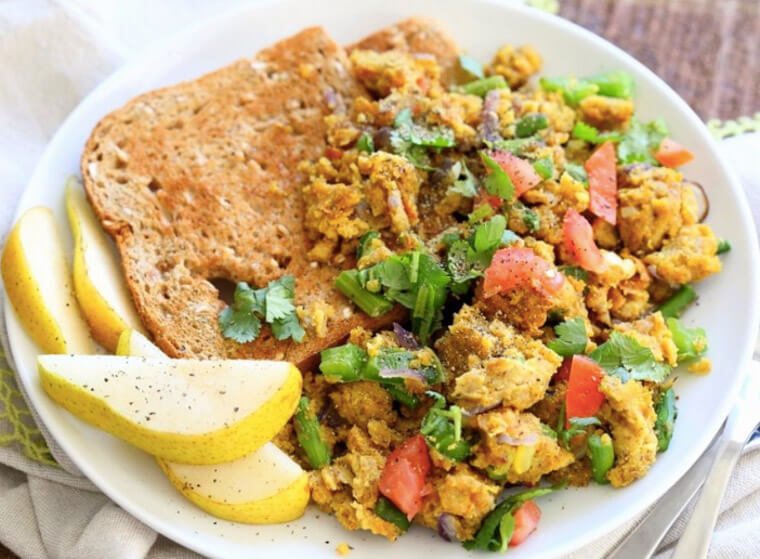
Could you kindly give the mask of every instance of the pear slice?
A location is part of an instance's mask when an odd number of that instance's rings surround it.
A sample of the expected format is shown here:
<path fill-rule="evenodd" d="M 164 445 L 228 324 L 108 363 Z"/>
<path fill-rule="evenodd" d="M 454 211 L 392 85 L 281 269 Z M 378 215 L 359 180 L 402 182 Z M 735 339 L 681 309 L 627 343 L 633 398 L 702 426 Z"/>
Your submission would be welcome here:
<path fill-rule="evenodd" d="M 38 367 L 43 387 L 53 400 L 78 417 L 156 456 L 170 461 L 191 464 L 214 464 L 236 460 L 269 442 L 293 414 L 301 393 L 302 381 L 300 372 L 293 364 L 277 361 L 229 360 L 155 359 L 139 357 L 42 355 L 38 357 Z"/>
<path fill-rule="evenodd" d="M 128 291 L 121 268 L 114 250 L 88 202 L 77 178 L 72 176 L 66 183 L 66 208 L 74 242 L 73 273 L 74 291 L 86 320 L 96 341 L 109 351 L 114 351 L 120 334 L 126 328 L 139 329 L 141 325 Z"/>
<path fill-rule="evenodd" d="M 173 485 L 189 500 L 205 511 L 220 518 L 239 522 L 261 524 L 287 522 L 302 516 L 310 497 L 308 474 L 286 454 L 273 444 L 268 443 L 256 451 L 238 460 L 222 464 L 205 466 L 171 463 L 158 459 L 159 463 Z"/>
<path fill-rule="evenodd" d="M 87 354 L 95 352 L 95 347 L 72 290 L 71 277 L 67 264 L 63 245 L 52 211 L 44 207 L 35 207 L 25 212 L 8 236 L 0 264 L 7 294 L 26 332 L 45 353 L 70 353 Z"/>
<path fill-rule="evenodd" d="M 176 489 L 198 507 L 215 516 L 232 521 L 257 524 L 266 523 L 286 522 L 301 517 L 308 503 L 310 495 L 307 473 L 289 457 L 272 443 L 268 443 L 252 453 L 232 462 L 213 465 L 189 465 L 170 462 L 157 458 L 158 463 Z M 116 354 L 169 359 L 164 353 L 144 336 L 133 330 L 127 329 L 121 333 Z"/>
<path fill-rule="evenodd" d="M 129 328 L 122 331 L 118 339 L 115 354 L 121 356 L 135 356 L 151 358 L 161 358 L 168 359 L 170 358 L 146 337 L 138 331 Z"/>

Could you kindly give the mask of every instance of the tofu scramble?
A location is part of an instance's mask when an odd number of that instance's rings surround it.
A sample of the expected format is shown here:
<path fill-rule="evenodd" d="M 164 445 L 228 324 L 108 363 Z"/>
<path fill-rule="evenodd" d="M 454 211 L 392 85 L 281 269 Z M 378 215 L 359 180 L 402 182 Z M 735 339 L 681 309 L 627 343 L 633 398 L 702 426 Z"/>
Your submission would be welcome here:
<path fill-rule="evenodd" d="M 587 77 L 536 77 L 543 61 L 534 48 L 504 45 L 486 67 L 462 54 L 455 83 L 447 83 L 435 58 L 394 51 L 355 50 L 351 55 L 352 71 L 367 91 L 348 107 L 336 104 L 327 119 L 327 149 L 321 159 L 303 162 L 306 227 L 313 241 L 310 260 L 344 266 L 334 285 L 361 311 L 375 317 L 402 307 L 409 320 L 379 333 L 356 328 L 344 345 L 322 351 L 320 365 L 304 375 L 304 394 L 295 419 L 274 441 L 311 471 L 312 500 L 349 530 L 366 530 L 395 541 L 415 522 L 471 549 L 498 551 L 521 544 L 539 525 L 541 496 L 569 485 L 608 484 L 614 488 L 626 487 L 647 474 L 659 453 L 667 451 L 677 416 L 674 372 L 701 374 L 710 371 L 705 331 L 684 326 L 680 314 L 697 298 L 692 284 L 721 270 L 720 254 L 731 248 L 704 223 L 708 203 L 700 187 L 676 170 L 694 156 L 669 137 L 664 121 L 642 122 L 635 117 L 632 78 L 621 70 Z M 323 309 L 314 321 L 324 330 L 334 309 Z M 298 311 L 308 329 L 309 314 Z"/>

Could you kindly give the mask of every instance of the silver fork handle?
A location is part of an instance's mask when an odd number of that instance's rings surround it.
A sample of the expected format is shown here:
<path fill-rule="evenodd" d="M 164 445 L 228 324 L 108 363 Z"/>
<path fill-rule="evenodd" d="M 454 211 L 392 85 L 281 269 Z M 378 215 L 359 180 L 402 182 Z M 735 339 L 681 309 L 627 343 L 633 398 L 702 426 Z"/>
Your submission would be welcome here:
<path fill-rule="evenodd" d="M 719 444 L 719 434 L 709 448 L 677 483 L 656 503 L 639 523 L 624 539 L 619 542 L 606 559 L 647 559 L 653 556 L 661 541 L 673 524 L 683 511 L 702 485 L 714 461 Z"/>
<path fill-rule="evenodd" d="M 721 502 L 731 475 L 744 447 L 744 441 L 740 442 L 726 438 L 722 440 L 715 463 L 705 482 L 704 487 L 691 517 L 671 559 L 701 559 L 706 558 L 715 524 L 719 513 Z"/>

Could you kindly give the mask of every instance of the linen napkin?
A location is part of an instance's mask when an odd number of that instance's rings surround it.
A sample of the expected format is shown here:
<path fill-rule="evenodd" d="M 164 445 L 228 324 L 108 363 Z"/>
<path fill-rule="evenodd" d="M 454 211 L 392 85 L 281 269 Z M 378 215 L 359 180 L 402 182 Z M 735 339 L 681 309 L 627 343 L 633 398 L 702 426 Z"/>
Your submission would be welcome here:
<path fill-rule="evenodd" d="M 0 0 L 0 221 L 0 235 L 4 236 L 10 227 L 17 200 L 48 140 L 68 113 L 94 87 L 125 60 L 187 24 L 225 9 L 241 0 L 134 0 L 130 2 L 87 0 Z M 0 542 L 24 559 L 181 558 L 198 556 L 162 537 L 115 505 L 85 478 L 41 426 L 38 432 L 33 411 L 27 408 L 10 374 L 0 375 Z M 710 553 L 711 558 L 760 557 L 760 488 L 760 450 L 744 453 L 728 491 Z M 760 150 L 760 134 L 725 139 L 725 153 L 745 184 L 756 221 L 760 216 L 760 175 L 755 168 L 755 160 Z M 576 559 L 602 558 L 631 527 L 633 522 L 569 557 Z M 42 446 L 33 442 L 43 436 L 58 466 L 43 452 L 36 454 L 30 450 Z M 666 539 L 666 546 L 675 541 L 684 527 L 680 520 Z M 0 355 L 0 371 L 7 368 Z"/>

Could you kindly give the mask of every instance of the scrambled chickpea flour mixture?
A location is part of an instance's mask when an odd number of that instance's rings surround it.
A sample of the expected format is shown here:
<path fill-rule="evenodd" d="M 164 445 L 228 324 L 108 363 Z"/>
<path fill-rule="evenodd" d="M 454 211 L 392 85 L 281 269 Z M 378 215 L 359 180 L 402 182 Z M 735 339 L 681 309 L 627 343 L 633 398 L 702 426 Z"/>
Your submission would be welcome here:
<path fill-rule="evenodd" d="M 705 331 L 686 327 L 678 318 L 696 296 L 691 284 L 722 270 L 718 255 L 731 247 L 703 223 L 708 203 L 701 189 L 675 169 L 694 158 L 688 150 L 670 139 L 663 121 L 641 122 L 634 115 L 632 78 L 620 70 L 594 76 L 530 79 L 541 69 L 541 56 L 532 48 L 503 46 L 485 69 L 470 57 L 460 56 L 459 85 L 444 88 L 436 59 L 397 52 L 353 51 L 353 72 L 370 94 L 328 116 L 327 150 L 319 160 L 303 162 L 306 223 L 314 242 L 311 260 L 344 266 L 334 285 L 362 312 L 377 317 L 400 307 L 408 309 L 409 323 L 376 333 L 356 328 L 345 345 L 323 350 L 318 370 L 305 374 L 304 395 L 293 421 L 274 442 L 312 470 L 312 500 L 350 530 L 364 529 L 394 540 L 415 521 L 470 549 L 499 551 L 519 544 L 535 530 L 540 518 L 540 497 L 568 485 L 606 484 L 622 488 L 643 477 L 672 438 L 677 414 L 672 370 L 681 363 L 685 374 L 709 372 Z M 329 308 L 316 317 L 299 316 L 310 327 L 329 328 Z"/>

